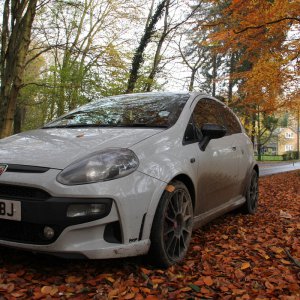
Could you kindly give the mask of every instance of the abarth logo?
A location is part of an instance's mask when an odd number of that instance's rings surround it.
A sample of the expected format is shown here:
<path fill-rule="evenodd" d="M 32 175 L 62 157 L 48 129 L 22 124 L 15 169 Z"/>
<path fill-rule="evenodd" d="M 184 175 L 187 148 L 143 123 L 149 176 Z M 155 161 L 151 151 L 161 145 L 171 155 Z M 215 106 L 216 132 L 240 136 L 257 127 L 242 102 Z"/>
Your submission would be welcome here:
<path fill-rule="evenodd" d="M 0 164 L 0 177 L 7 169 L 8 165 L 2 164 Z"/>

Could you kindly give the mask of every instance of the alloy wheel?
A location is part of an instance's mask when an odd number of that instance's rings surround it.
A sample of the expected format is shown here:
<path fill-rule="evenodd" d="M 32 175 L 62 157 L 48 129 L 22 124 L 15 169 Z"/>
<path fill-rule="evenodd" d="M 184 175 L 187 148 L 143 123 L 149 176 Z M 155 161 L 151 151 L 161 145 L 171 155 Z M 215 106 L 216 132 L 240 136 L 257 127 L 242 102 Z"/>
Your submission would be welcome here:
<path fill-rule="evenodd" d="M 249 189 L 249 198 L 250 202 L 251 210 L 255 211 L 257 206 L 258 192 L 258 180 L 257 175 L 258 174 L 254 173 L 251 179 L 251 181 Z"/>
<path fill-rule="evenodd" d="M 185 254 L 187 250 L 192 232 L 193 220 L 193 209 L 190 197 L 185 190 L 181 189 L 176 189 L 173 193 L 169 199 L 165 211 L 163 233 L 163 240 L 164 246 L 166 253 L 171 260 L 177 261 L 181 259 Z"/>

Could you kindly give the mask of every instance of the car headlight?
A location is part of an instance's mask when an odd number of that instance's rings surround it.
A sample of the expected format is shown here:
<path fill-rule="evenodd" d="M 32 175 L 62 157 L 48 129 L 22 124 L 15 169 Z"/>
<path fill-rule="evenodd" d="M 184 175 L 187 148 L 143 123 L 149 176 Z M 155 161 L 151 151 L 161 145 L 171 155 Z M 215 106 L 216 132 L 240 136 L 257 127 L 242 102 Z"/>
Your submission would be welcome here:
<path fill-rule="evenodd" d="M 137 157 L 132 150 L 121 148 L 110 148 L 91 154 L 73 163 L 64 169 L 57 177 L 57 181 L 65 185 L 78 185 L 110 180 L 126 176 L 132 173 L 138 168 L 139 162 Z"/>

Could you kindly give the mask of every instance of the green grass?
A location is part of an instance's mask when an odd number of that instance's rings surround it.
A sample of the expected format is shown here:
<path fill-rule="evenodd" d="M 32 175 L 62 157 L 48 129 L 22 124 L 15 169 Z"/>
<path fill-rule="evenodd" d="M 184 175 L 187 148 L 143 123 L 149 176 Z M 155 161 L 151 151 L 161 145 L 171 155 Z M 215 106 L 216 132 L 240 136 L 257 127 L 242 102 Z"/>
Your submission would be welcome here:
<path fill-rule="evenodd" d="M 262 155 L 261 158 L 262 161 L 283 161 L 283 157 L 280 155 Z M 259 159 L 257 158 L 259 157 L 255 156 L 256 159 Z"/>

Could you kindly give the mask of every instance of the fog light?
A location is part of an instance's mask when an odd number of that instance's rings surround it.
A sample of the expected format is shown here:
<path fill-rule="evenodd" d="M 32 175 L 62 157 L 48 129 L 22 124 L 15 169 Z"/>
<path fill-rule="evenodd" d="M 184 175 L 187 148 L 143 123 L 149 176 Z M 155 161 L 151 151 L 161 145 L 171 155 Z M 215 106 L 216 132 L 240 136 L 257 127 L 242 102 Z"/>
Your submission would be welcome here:
<path fill-rule="evenodd" d="M 67 217 L 73 218 L 76 217 L 81 217 L 94 216 L 105 213 L 105 208 L 106 208 L 105 204 L 73 204 L 69 206 L 67 212 Z"/>
<path fill-rule="evenodd" d="M 50 239 L 49 240 L 53 238 L 55 233 L 53 228 L 49 227 L 50 226 L 45 226 L 44 229 L 43 234 L 44 232 L 44 236 L 46 239 Z"/>

